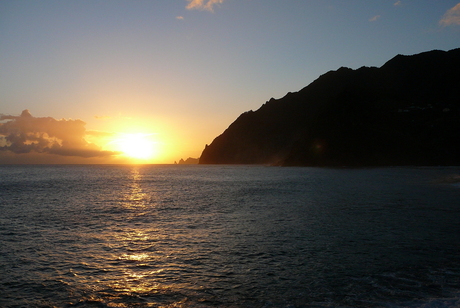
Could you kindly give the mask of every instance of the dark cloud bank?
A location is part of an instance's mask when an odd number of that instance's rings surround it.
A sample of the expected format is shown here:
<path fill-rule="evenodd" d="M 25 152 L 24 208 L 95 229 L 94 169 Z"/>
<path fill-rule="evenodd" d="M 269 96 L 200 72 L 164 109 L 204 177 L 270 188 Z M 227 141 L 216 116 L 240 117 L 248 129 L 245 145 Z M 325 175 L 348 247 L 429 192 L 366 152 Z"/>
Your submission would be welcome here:
<path fill-rule="evenodd" d="M 85 126 L 86 122 L 79 120 L 67 120 L 65 119 L 57 120 L 51 117 L 35 117 L 30 114 L 29 110 L 25 110 L 18 116 L 4 115 L 0 114 L 0 151 L 10 151 L 17 154 L 30 153 L 39 153 L 54 154 L 62 156 L 71 156 L 84 158 L 107 157 L 118 154 L 118 152 L 108 151 L 102 151 L 97 145 L 87 142 L 84 137 L 92 132 L 86 132 Z"/>

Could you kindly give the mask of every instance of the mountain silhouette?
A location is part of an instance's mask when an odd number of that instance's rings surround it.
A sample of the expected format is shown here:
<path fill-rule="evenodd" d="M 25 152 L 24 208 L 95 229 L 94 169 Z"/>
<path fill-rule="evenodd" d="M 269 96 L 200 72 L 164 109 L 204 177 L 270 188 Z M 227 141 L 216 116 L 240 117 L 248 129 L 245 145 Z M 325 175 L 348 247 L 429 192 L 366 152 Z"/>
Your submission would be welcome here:
<path fill-rule="evenodd" d="M 288 94 L 280 99 L 271 99 L 257 110 L 243 113 L 220 135 L 204 148 L 199 164 L 262 164 L 292 166 L 377 166 L 400 165 L 460 165 L 460 48 L 445 52 L 436 50 L 409 56 L 398 55 L 380 67 L 362 67 L 355 70 L 343 67 L 326 73 L 298 92 Z"/>

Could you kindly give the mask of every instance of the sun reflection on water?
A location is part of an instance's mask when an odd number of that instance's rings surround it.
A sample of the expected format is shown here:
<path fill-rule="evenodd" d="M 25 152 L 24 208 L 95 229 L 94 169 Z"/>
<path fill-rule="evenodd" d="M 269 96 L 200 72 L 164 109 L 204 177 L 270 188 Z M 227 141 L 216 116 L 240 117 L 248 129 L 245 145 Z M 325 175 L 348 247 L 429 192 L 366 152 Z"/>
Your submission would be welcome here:
<path fill-rule="evenodd" d="M 166 266 L 171 260 L 158 246 L 160 241 L 164 241 L 165 234 L 154 224 L 156 220 L 150 209 L 155 206 L 155 191 L 154 187 L 146 186 L 144 177 L 140 166 L 133 166 L 127 175 L 127 182 L 124 190 L 120 195 L 125 223 L 123 228 L 111 233 L 110 237 L 113 247 L 117 250 L 115 255 L 117 268 L 117 274 L 110 281 L 109 288 L 117 291 L 109 301 L 110 307 L 130 307 L 127 298 L 135 299 L 144 298 L 145 302 L 141 307 L 183 307 L 179 302 L 171 306 L 167 304 L 163 306 L 159 301 L 163 294 L 170 292 L 167 285 L 162 280 L 168 270 Z"/>
<path fill-rule="evenodd" d="M 123 254 L 120 258 L 121 260 L 134 261 L 142 261 L 148 259 L 149 255 L 145 253 L 142 253 L 138 254 L 133 254 L 129 255 L 127 254 Z"/>
<path fill-rule="evenodd" d="M 180 259 L 190 255 L 190 247 L 176 244 L 191 237 L 192 231 L 176 225 L 177 219 L 172 215 L 159 215 L 163 210 L 159 192 L 165 188 L 151 181 L 148 174 L 144 173 L 142 166 L 134 166 L 123 170 L 123 184 L 118 186 L 119 190 L 111 192 L 115 202 L 106 204 L 113 207 L 106 209 L 111 216 L 111 222 L 97 236 L 104 247 L 100 255 L 89 256 L 90 261 L 83 271 L 76 271 L 80 276 L 73 277 L 84 284 L 87 291 L 80 297 L 81 301 L 98 302 L 103 303 L 107 307 L 187 307 L 186 301 L 189 295 L 180 290 L 198 290 L 201 286 L 184 283 L 183 279 L 191 274 Z M 95 293 L 99 294 L 97 298 L 90 297 Z M 177 232 L 169 232 L 178 228 Z M 170 199 L 167 206 L 171 206 Z"/>
<path fill-rule="evenodd" d="M 124 204 L 130 207 L 146 206 L 146 202 L 148 201 L 148 196 L 143 190 L 140 185 L 141 179 L 142 181 L 142 176 L 139 171 L 138 167 L 132 167 L 130 174 L 130 181 L 128 185 L 128 191 L 123 195 Z"/>

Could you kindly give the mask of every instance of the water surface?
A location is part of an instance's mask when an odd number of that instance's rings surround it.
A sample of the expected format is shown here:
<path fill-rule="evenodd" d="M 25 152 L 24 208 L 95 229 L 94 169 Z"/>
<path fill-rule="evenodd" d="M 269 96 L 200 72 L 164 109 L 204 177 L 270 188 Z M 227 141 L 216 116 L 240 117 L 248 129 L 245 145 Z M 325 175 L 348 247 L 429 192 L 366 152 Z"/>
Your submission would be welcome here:
<path fill-rule="evenodd" d="M 458 181 L 460 167 L 426 168 L 333 169 L 321 168 L 287 168 L 250 166 L 0 166 L 0 307 L 456 307 L 460 306 L 460 188 Z"/>

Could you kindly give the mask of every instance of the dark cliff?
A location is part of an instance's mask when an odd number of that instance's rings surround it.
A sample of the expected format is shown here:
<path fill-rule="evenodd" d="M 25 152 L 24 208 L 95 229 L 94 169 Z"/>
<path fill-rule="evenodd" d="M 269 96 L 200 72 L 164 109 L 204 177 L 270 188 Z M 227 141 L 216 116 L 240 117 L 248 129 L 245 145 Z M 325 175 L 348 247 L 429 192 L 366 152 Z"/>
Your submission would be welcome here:
<path fill-rule="evenodd" d="M 460 48 L 446 52 L 437 50 L 409 56 L 398 55 L 379 68 L 365 66 L 356 70 L 344 68 L 328 72 L 298 92 L 290 93 L 278 100 L 271 99 L 257 110 L 243 113 L 219 136 L 211 144 L 206 146 L 200 158 L 200 164 L 262 164 L 285 165 L 323 166 L 435 165 L 460 165 Z"/>

